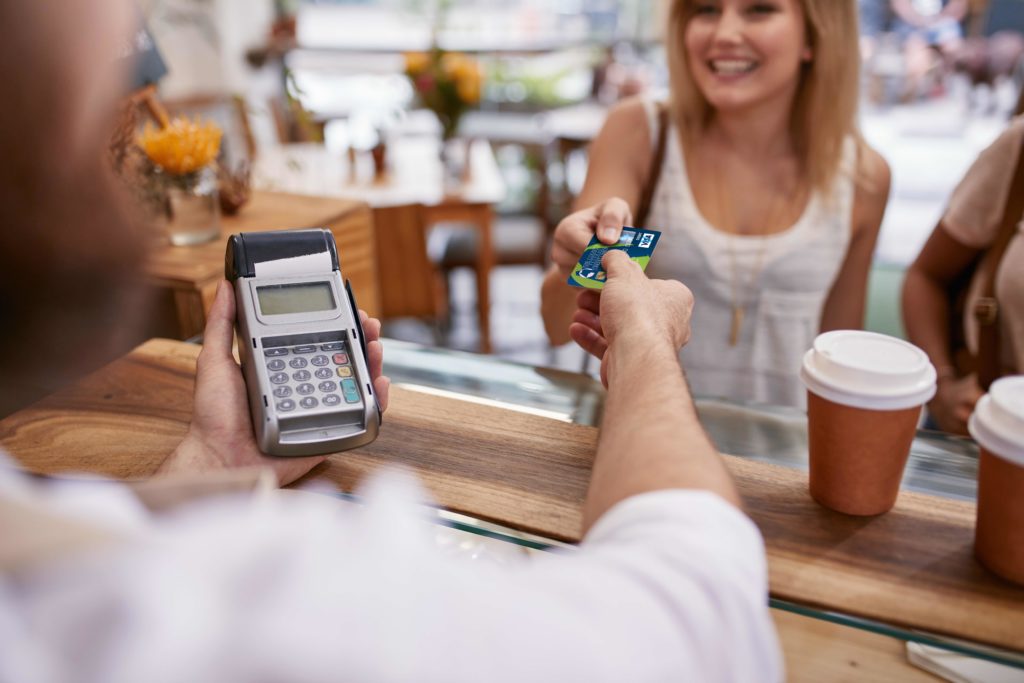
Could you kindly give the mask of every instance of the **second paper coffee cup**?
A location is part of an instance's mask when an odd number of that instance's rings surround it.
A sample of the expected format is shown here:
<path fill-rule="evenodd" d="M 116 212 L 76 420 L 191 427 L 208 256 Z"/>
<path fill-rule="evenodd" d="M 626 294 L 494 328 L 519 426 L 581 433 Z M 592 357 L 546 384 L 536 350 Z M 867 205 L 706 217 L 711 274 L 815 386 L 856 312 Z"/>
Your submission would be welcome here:
<path fill-rule="evenodd" d="M 987 395 L 979 401 L 969 421 L 969 431 L 980 447 L 975 553 L 979 560 L 994 572 L 1007 579 L 1024 585 L 1024 375 L 1001 379 L 993 383 Z"/>
<path fill-rule="evenodd" d="M 871 332 L 842 330 L 820 334 L 804 357 L 801 376 L 808 390 L 808 416 L 810 467 L 810 492 L 813 498 L 825 507 L 851 515 L 874 515 L 886 512 L 894 505 L 922 407 L 935 393 L 936 373 L 926 354 L 914 345 L 899 339 Z"/>

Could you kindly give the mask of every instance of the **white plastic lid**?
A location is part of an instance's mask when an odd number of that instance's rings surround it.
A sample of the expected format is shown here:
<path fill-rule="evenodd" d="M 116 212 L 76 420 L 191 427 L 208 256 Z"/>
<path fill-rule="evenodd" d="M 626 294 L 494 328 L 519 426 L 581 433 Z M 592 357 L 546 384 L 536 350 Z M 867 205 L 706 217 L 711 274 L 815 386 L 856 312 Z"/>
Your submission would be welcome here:
<path fill-rule="evenodd" d="M 989 393 L 980 399 L 969 421 L 968 427 L 971 435 L 980 445 L 993 454 L 1024 467 L 1024 375 L 1001 378 L 991 385 Z"/>
<path fill-rule="evenodd" d="M 871 410 L 899 410 L 922 405 L 934 396 L 936 388 L 936 371 L 923 351 L 910 343 L 893 337 L 867 331 L 840 330 L 820 334 L 805 355 L 800 376 L 809 390 L 825 399 L 844 405 Z"/>

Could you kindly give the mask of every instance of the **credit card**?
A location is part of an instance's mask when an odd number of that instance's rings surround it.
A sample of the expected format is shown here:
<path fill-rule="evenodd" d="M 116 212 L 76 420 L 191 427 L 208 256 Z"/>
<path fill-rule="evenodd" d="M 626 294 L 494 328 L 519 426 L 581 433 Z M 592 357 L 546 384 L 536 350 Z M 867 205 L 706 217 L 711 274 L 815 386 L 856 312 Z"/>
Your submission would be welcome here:
<path fill-rule="evenodd" d="M 645 271 L 661 234 L 660 231 L 641 229 L 625 226 L 618 242 L 613 245 L 603 244 L 595 235 L 584 251 L 568 279 L 568 285 L 593 289 L 603 289 L 607 277 L 602 265 L 604 254 L 613 249 L 623 251 Z"/>

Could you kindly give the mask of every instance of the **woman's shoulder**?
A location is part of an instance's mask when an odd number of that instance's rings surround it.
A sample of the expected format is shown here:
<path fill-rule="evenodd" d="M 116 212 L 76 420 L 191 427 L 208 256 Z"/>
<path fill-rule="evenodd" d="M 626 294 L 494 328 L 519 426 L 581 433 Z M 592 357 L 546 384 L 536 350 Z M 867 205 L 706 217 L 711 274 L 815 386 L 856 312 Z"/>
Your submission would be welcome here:
<path fill-rule="evenodd" d="M 873 194 L 882 191 L 887 195 L 891 179 L 891 169 L 886 159 L 863 139 L 855 141 L 856 147 L 856 175 L 863 190 Z"/>
<path fill-rule="evenodd" d="M 891 183 L 891 169 L 886 159 L 858 135 L 851 135 L 847 140 L 847 152 L 844 156 L 843 170 L 840 176 L 852 179 L 853 189 L 854 212 L 869 215 L 876 213 L 878 209 L 883 209 L 888 200 Z"/>
<path fill-rule="evenodd" d="M 1024 113 L 1010 120 L 1007 126 L 989 147 L 979 158 L 986 156 L 1011 157 L 1015 160 L 1024 142 Z"/>
<path fill-rule="evenodd" d="M 617 132 L 631 132 L 635 135 L 641 134 L 650 140 L 653 136 L 653 132 L 650 127 L 653 112 L 658 105 L 652 100 L 639 96 L 634 96 L 619 101 L 610 107 L 605 123 L 606 127 L 614 127 Z"/>
<path fill-rule="evenodd" d="M 985 149 L 977 157 L 952 193 L 942 221 L 948 232 L 961 242 L 974 246 L 984 246 L 995 238 L 1009 193 L 1015 166 L 1024 147 L 1024 116 L 1019 116 L 1012 120 L 999 136 Z"/>
<path fill-rule="evenodd" d="M 889 196 L 891 184 L 891 170 L 885 158 L 865 141 L 858 137 L 853 142 L 856 153 L 855 170 L 853 175 L 854 185 L 852 216 L 852 228 L 854 233 L 863 232 L 876 235 L 879 230 Z"/>
<path fill-rule="evenodd" d="M 653 105 L 653 101 L 637 96 L 621 100 L 610 108 L 599 136 L 601 148 L 613 148 L 615 157 L 637 174 L 639 178 L 643 178 L 651 162 L 653 151 L 654 131 L 651 127 L 650 109 Z"/>

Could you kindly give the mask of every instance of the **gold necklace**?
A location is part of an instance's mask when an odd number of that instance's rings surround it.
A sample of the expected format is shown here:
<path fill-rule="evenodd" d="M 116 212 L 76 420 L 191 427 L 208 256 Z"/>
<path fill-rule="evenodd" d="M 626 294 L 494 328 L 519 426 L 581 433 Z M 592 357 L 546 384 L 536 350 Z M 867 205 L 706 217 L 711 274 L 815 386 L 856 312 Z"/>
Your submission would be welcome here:
<path fill-rule="evenodd" d="M 725 200 L 720 170 L 717 163 L 714 167 L 715 197 L 719 214 L 726 222 L 726 230 L 729 236 L 731 319 L 728 341 L 731 348 L 738 344 L 745 316 L 745 308 L 741 295 L 741 285 L 737 257 L 736 242 L 739 236 L 739 227 L 729 203 Z M 767 234 L 778 218 L 784 207 L 784 202 L 779 201 L 779 195 L 775 195 L 761 231 L 750 235 L 760 237 L 755 263 L 745 284 L 742 288 L 744 293 L 752 291 L 753 287 L 763 268 L 767 242 Z"/>

